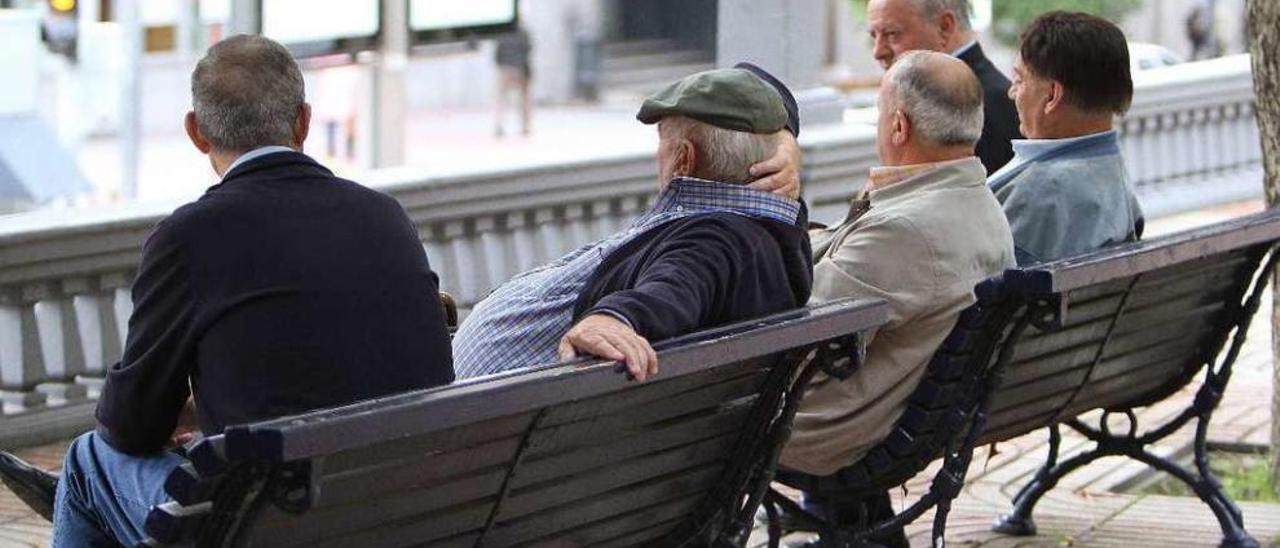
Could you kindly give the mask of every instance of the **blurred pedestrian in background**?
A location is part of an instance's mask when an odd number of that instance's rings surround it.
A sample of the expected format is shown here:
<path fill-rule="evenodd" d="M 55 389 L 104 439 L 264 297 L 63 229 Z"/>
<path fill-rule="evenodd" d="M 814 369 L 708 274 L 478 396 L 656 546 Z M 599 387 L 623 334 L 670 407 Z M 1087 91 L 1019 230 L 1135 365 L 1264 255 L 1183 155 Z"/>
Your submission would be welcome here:
<path fill-rule="evenodd" d="M 499 70 L 496 112 L 495 137 L 505 136 L 505 116 L 509 98 L 512 92 L 518 92 L 521 127 L 521 135 L 528 136 L 531 132 L 531 119 L 532 101 L 530 93 L 531 71 L 530 59 L 532 45 L 528 32 L 522 27 L 517 27 L 514 31 L 498 39 L 495 60 Z"/>

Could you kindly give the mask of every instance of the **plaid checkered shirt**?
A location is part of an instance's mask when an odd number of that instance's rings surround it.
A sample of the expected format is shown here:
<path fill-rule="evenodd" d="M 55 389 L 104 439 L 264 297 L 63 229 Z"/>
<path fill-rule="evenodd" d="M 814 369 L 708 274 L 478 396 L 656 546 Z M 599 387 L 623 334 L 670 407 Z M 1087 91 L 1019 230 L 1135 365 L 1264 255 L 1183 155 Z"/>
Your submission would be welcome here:
<path fill-rule="evenodd" d="M 628 229 L 596 242 L 583 246 L 553 262 L 521 274 L 496 289 L 473 309 L 453 338 L 454 365 L 458 379 L 468 378 L 557 361 L 557 347 L 560 339 L 571 327 L 573 310 L 578 296 L 592 275 L 610 253 L 635 238 L 667 222 L 700 214 L 723 212 L 793 224 L 797 222 L 801 204 L 797 201 L 737 185 L 684 177 L 674 179 L 658 196 L 652 209 L 632 223 Z"/>

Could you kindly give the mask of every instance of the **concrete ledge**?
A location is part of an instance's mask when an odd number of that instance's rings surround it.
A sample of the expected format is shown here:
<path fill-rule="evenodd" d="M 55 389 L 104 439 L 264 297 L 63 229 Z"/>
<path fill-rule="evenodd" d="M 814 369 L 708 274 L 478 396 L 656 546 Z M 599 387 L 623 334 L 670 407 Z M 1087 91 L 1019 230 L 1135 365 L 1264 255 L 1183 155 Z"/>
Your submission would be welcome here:
<path fill-rule="evenodd" d="M 66 440 L 93 429 L 95 425 L 94 412 L 96 402 L 91 401 L 50 408 L 25 414 L 6 417 L 0 423 L 0 450 L 10 450 L 41 445 L 61 440 Z"/>

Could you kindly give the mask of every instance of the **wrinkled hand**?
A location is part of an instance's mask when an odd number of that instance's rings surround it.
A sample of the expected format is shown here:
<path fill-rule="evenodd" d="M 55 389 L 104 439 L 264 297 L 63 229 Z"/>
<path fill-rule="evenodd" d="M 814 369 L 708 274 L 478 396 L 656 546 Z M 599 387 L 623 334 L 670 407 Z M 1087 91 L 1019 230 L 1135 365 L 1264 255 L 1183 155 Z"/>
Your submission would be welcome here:
<path fill-rule="evenodd" d="M 762 177 L 747 185 L 751 188 L 781 195 L 794 199 L 798 199 L 800 194 L 800 174 L 802 155 L 800 148 L 796 139 L 788 130 L 784 129 L 775 134 L 779 137 L 779 145 L 775 154 L 771 158 L 751 166 L 750 172 L 753 176 Z"/>
<path fill-rule="evenodd" d="M 582 319 L 565 334 L 560 341 L 558 351 L 561 361 L 571 360 L 582 354 L 586 354 L 624 363 L 631 377 L 638 381 L 643 381 L 658 372 L 658 362 L 656 353 L 647 340 L 639 335 L 627 324 L 607 314 L 593 314 Z"/>

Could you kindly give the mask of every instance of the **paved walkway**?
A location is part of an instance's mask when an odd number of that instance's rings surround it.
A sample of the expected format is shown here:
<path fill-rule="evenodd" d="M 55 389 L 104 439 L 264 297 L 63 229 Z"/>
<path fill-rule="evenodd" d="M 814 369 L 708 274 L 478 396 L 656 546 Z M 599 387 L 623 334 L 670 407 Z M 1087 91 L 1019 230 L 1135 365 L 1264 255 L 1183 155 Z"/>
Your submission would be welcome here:
<path fill-rule="evenodd" d="M 994 455 L 989 448 L 978 449 L 963 495 L 957 500 L 949 522 L 948 543 L 954 546 L 1076 546 L 1087 547 L 1190 546 L 1216 546 L 1220 538 L 1219 527 L 1208 509 L 1195 498 L 1126 494 L 1124 487 L 1141 481 L 1150 472 L 1143 466 L 1120 459 L 1103 459 L 1066 478 L 1037 508 L 1038 537 L 1007 538 L 988 531 L 992 519 L 1008 510 L 1010 500 L 1044 460 L 1047 449 L 1047 434 L 1038 431 L 1000 445 Z M 1210 440 L 1214 444 L 1267 446 L 1270 426 L 1271 364 L 1269 315 L 1263 312 L 1255 322 L 1226 395 L 1211 425 Z M 24 507 L 11 493 L 0 487 L 0 546 L 43 546 L 48 544 L 49 525 Z M 1280 504 L 1241 503 L 1247 528 L 1263 545 L 1280 546 Z M 1257 210 L 1260 204 L 1244 204 L 1154 221 L 1148 228 L 1150 236 L 1216 221 Z M 1197 384 L 1140 413 L 1140 421 L 1148 425 L 1180 412 L 1193 398 Z M 20 451 L 21 455 L 48 469 L 59 468 L 65 442 Z M 1170 456 L 1187 450 L 1192 429 L 1186 428 L 1155 451 Z M 931 513 L 907 528 L 914 546 L 928 546 Z M 926 490 L 930 470 L 907 485 L 907 502 Z M 1064 457 L 1085 449 L 1083 438 L 1064 432 Z M 764 532 L 758 530 L 751 540 L 751 547 L 765 546 Z M 789 543 L 801 542 L 809 537 L 797 534 L 784 539 Z M 894 494 L 900 508 L 905 498 L 901 492 Z"/>

